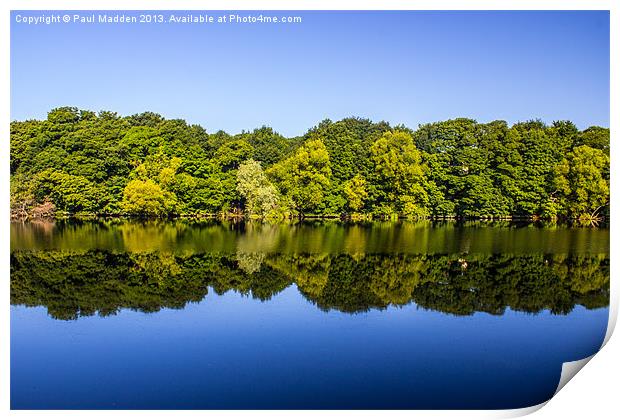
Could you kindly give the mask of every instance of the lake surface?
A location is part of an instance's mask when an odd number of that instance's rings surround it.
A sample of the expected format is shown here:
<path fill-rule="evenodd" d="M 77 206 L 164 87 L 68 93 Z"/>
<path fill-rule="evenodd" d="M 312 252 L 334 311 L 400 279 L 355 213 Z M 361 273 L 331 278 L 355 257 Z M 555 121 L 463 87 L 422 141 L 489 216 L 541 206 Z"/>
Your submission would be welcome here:
<path fill-rule="evenodd" d="M 352 224 L 321 222 L 273 225 L 220 223 L 136 222 L 43 223 L 11 224 L 11 408 L 19 409 L 383 408 L 440 409 L 458 408 L 518 408 L 541 403 L 554 395 L 563 362 L 585 358 L 600 349 L 607 327 L 609 296 L 609 233 L 608 229 L 481 223 L 380 223 Z"/>

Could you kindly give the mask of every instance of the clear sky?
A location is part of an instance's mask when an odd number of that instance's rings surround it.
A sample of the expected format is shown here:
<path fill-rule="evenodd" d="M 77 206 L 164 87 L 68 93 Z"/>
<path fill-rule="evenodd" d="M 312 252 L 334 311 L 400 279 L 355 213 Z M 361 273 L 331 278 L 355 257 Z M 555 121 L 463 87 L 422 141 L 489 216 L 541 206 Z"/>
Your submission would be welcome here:
<path fill-rule="evenodd" d="M 415 127 L 420 123 L 467 116 L 484 122 L 502 118 L 510 123 L 536 118 L 549 122 L 559 119 L 570 119 L 583 129 L 591 125 L 609 126 L 609 13 L 604 11 L 552 12 L 269 12 L 265 14 L 303 16 L 300 24 L 70 24 L 28 25 L 16 22 L 16 16 L 39 16 L 42 12 L 12 12 L 11 35 L 11 119 L 43 118 L 51 108 L 68 105 L 91 110 L 110 110 L 126 115 L 149 111 L 203 125 L 210 133 L 220 129 L 235 133 L 268 124 L 286 136 L 299 135 L 325 118 L 335 120 L 352 115 Z"/>

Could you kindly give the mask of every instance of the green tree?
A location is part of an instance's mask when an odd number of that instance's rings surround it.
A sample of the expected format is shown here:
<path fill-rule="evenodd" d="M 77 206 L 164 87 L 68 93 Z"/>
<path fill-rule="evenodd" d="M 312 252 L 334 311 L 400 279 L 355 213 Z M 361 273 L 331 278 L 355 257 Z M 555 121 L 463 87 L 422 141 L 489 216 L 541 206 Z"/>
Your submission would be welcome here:
<path fill-rule="evenodd" d="M 330 178 L 331 172 L 329 155 L 323 143 L 320 139 L 308 141 L 291 156 L 275 165 L 267 172 L 284 197 L 288 200 L 293 208 L 301 215 L 310 212 L 315 211 L 322 202 L 325 196 L 325 190 L 330 184 Z"/>
<path fill-rule="evenodd" d="M 102 186 L 96 184 L 81 176 L 70 175 L 59 171 L 47 170 L 35 176 L 34 183 L 34 196 L 38 202 L 42 202 L 49 198 L 55 205 L 58 210 L 73 213 L 83 212 L 94 213 L 100 211 L 105 207 L 108 199 L 106 192 Z"/>
<path fill-rule="evenodd" d="M 277 190 L 271 183 L 263 171 L 259 162 L 249 159 L 240 165 L 237 175 L 237 191 L 245 198 L 246 204 L 246 212 L 250 215 L 256 214 L 264 217 L 277 209 L 279 199 Z"/>
<path fill-rule="evenodd" d="M 267 167 L 281 160 L 290 149 L 291 143 L 285 137 L 274 131 L 271 127 L 263 126 L 262 128 L 256 129 L 245 136 L 246 140 L 253 148 L 252 155 L 253 159 L 262 163 Z"/>
<path fill-rule="evenodd" d="M 387 132 L 371 146 L 371 154 L 375 167 L 375 175 L 379 184 L 380 191 L 379 200 L 385 209 L 389 212 L 402 214 L 408 216 L 424 216 L 427 212 L 428 195 L 424 187 L 426 181 L 425 168 L 421 160 L 421 155 L 414 144 L 410 133 L 399 131 L 394 132 Z"/>
<path fill-rule="evenodd" d="M 348 204 L 349 209 L 355 212 L 359 212 L 364 207 L 364 203 L 368 196 L 365 178 L 358 174 L 345 182 L 343 190 L 346 196 Z"/>
<path fill-rule="evenodd" d="M 576 134 L 575 146 L 587 145 L 588 146 L 602 151 L 609 155 L 610 141 L 610 129 L 596 126 L 592 126 L 577 135 Z"/>
<path fill-rule="evenodd" d="M 329 186 L 326 190 L 323 206 L 323 211 L 332 214 L 338 214 L 344 212 L 347 204 L 347 199 L 343 189 L 345 182 L 358 174 L 367 179 L 372 175 L 373 165 L 370 155 L 370 147 L 384 132 L 392 130 L 387 122 L 375 123 L 367 119 L 355 117 L 350 117 L 336 122 L 326 119 L 310 130 L 304 136 L 305 141 L 320 138 L 324 143 L 329 155 L 332 173 Z"/>
<path fill-rule="evenodd" d="M 609 205 L 609 180 L 604 177 L 605 170 L 609 167 L 609 158 L 603 151 L 583 145 L 575 148 L 556 168 L 556 177 L 554 185 L 557 189 L 559 201 L 558 205 L 559 209 L 565 208 L 568 214 L 575 218 L 598 219 L 602 209 Z"/>
<path fill-rule="evenodd" d="M 144 180 L 136 179 L 129 182 L 125 188 L 123 194 L 123 199 L 121 203 L 121 207 L 123 211 L 129 214 L 144 216 L 161 216 L 166 214 L 170 203 L 167 202 L 164 192 L 161 187 L 150 179 Z"/>

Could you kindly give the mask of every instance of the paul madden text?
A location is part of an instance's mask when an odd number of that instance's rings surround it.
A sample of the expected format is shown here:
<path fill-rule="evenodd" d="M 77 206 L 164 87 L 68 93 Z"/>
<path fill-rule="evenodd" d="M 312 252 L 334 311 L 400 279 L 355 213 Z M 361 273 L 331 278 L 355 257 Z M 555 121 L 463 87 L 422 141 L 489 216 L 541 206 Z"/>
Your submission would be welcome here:
<path fill-rule="evenodd" d="M 60 12 L 42 13 L 14 14 L 14 22 L 18 24 L 35 25 L 76 24 L 291 24 L 302 23 L 302 17 L 278 14 L 274 12 L 265 13 L 255 12 L 245 12 L 237 13 L 233 12 L 201 13 L 191 13 L 180 11 L 168 12 L 138 13 L 94 13 L 90 12 L 78 13 L 64 13 Z"/>

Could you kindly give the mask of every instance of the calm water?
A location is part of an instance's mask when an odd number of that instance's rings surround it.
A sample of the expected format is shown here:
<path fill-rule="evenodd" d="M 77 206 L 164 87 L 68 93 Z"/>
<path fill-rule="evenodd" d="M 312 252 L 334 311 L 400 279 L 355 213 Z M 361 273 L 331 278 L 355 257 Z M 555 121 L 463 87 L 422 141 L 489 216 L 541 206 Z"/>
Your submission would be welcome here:
<path fill-rule="evenodd" d="M 599 349 L 606 331 L 609 299 L 609 231 L 605 229 L 476 224 L 384 223 L 349 225 L 329 222 L 270 226 L 254 224 L 180 223 L 13 223 L 11 229 L 11 404 L 13 409 L 42 408 L 468 408 L 516 408 L 537 404 L 551 397 L 558 383 L 563 362 L 587 357 Z"/>

